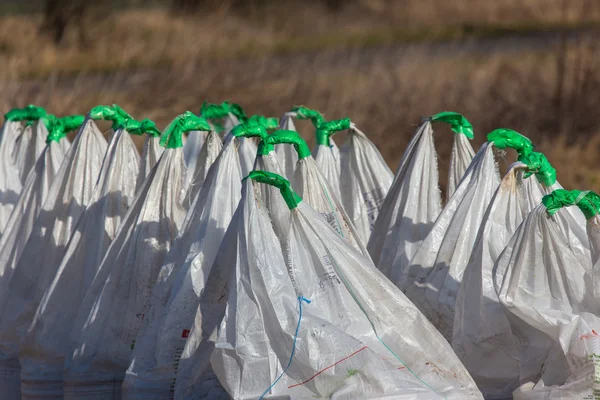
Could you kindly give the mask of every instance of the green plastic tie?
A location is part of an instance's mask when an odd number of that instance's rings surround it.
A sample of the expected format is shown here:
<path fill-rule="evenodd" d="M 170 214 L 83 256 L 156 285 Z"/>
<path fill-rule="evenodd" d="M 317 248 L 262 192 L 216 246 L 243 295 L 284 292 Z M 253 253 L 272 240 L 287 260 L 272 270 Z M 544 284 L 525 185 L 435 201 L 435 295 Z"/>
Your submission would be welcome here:
<path fill-rule="evenodd" d="M 259 125 L 263 127 L 268 130 L 277 129 L 279 125 L 279 123 L 278 118 L 275 117 L 269 118 L 259 115 L 254 115 L 248 119 L 247 123 L 250 124 L 255 125 Z"/>
<path fill-rule="evenodd" d="M 294 209 L 303 199 L 293 191 L 288 180 L 277 174 L 259 170 L 250 172 L 248 176 L 243 180 L 250 179 L 256 182 L 267 184 L 275 187 L 279 189 L 282 196 L 287 205 L 290 210 Z"/>
<path fill-rule="evenodd" d="M 228 116 L 229 112 L 229 103 L 225 102 L 218 104 L 203 102 L 202 107 L 201 105 L 200 115 L 208 120 L 222 119 Z"/>
<path fill-rule="evenodd" d="M 183 147 L 183 133 L 195 130 L 204 131 L 210 131 L 210 126 L 205 118 L 196 115 L 189 111 L 186 112 L 176 117 L 165 129 L 161 137 L 160 144 L 167 148 L 179 148 Z"/>
<path fill-rule="evenodd" d="M 245 123 L 249 120 L 245 112 L 241 106 L 235 103 L 232 103 L 226 102 L 229 106 L 229 112 L 237 117 L 238 121 L 241 123 Z"/>
<path fill-rule="evenodd" d="M 557 189 L 550 194 L 543 197 L 542 202 L 546 208 L 548 215 L 553 216 L 560 208 L 577 205 L 584 215 L 587 220 L 597 215 L 600 210 L 600 196 L 592 191 L 588 191 Z"/>
<path fill-rule="evenodd" d="M 334 134 L 340 131 L 350 129 L 351 125 L 350 118 L 344 118 L 344 119 L 329 121 L 321 123 L 317 128 L 316 133 L 316 140 L 318 145 L 330 146 L 330 137 Z"/>
<path fill-rule="evenodd" d="M 268 144 L 272 145 L 279 144 L 289 144 L 293 145 L 298 155 L 299 160 L 310 156 L 311 154 L 310 150 L 306 142 L 297 132 L 290 130 L 277 130 L 266 138 L 265 140 Z"/>
<path fill-rule="evenodd" d="M 46 126 L 49 133 L 46 139 L 46 143 L 50 144 L 49 143 L 53 141 L 58 142 L 67 135 L 68 132 L 78 129 L 84 122 L 86 118 L 82 115 L 78 115 L 66 116 L 61 118 L 57 118 L 50 114 L 49 115 L 49 125 Z"/>
<path fill-rule="evenodd" d="M 111 106 L 99 105 L 91 109 L 89 113 L 91 120 L 105 120 L 113 122 L 112 129 L 115 130 L 128 119 L 132 119 L 133 117 L 118 106 L 118 105 L 114 104 Z"/>
<path fill-rule="evenodd" d="M 263 140 L 268 136 L 266 129 L 261 125 L 257 125 L 248 123 L 244 123 L 236 126 L 232 129 L 231 134 L 236 137 L 246 137 L 248 138 L 253 137 L 257 137 Z"/>
<path fill-rule="evenodd" d="M 311 109 L 307 107 L 303 106 L 295 106 L 291 111 L 296 113 L 296 118 L 301 119 L 310 119 L 315 127 L 317 128 L 326 120 L 319 111 Z"/>
<path fill-rule="evenodd" d="M 497 148 L 504 149 L 508 147 L 517 150 L 519 162 L 532 152 L 533 152 L 533 145 L 530 139 L 511 129 L 499 128 L 488 134 L 487 139 L 488 142 L 492 142 Z"/>
<path fill-rule="evenodd" d="M 537 152 L 532 152 L 525 156 L 521 157 L 519 161 L 524 162 L 527 166 L 528 170 L 523 177 L 527 178 L 534 174 L 539 182 L 548 187 L 552 185 L 556 182 L 556 170 L 550 163 L 544 154 Z"/>
<path fill-rule="evenodd" d="M 430 117 L 432 122 L 441 122 L 445 123 L 450 124 L 451 128 L 455 133 L 464 134 L 467 138 L 472 139 L 474 138 L 473 128 L 471 124 L 463 115 L 456 112 L 445 111 L 434 115 Z"/>
<path fill-rule="evenodd" d="M 16 108 L 11 110 L 5 114 L 5 120 L 10 121 L 36 121 L 46 116 L 48 114 L 44 108 L 36 106 L 30 104 L 23 108 Z"/>
<path fill-rule="evenodd" d="M 158 129 L 153 121 L 147 118 L 144 118 L 140 123 L 139 130 L 142 134 L 144 133 L 150 135 L 148 136 L 157 137 L 161 135 L 161 133 L 159 129 Z M 136 134 L 138 133 L 133 133 Z"/>

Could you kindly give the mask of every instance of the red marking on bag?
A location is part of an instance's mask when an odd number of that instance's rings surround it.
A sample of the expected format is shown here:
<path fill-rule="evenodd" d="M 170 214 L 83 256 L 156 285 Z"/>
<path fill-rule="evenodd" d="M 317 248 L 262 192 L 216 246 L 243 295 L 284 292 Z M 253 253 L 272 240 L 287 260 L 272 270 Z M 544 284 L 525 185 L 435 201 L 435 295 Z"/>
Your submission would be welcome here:
<path fill-rule="evenodd" d="M 356 351 L 348 356 L 325 368 L 320 371 L 307 380 L 303 382 L 289 386 L 288 389 L 308 383 L 310 381 L 322 373 L 331 368 L 350 358 L 360 352 L 369 347 L 365 346 L 360 349 Z"/>
<path fill-rule="evenodd" d="M 190 333 L 190 330 L 186 329 L 185 328 L 182 332 L 182 333 L 181 337 L 184 338 L 188 338 Z"/>
<path fill-rule="evenodd" d="M 595 336 L 599 336 L 597 332 L 594 330 L 592 330 L 590 334 L 585 334 L 580 336 L 580 340 L 589 339 Z"/>

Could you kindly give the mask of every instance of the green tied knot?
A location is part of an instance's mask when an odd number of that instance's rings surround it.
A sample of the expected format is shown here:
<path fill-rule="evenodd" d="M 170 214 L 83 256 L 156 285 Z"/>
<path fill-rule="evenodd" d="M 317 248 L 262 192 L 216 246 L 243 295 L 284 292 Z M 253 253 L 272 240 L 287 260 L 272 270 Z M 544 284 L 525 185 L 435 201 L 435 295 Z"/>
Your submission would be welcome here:
<path fill-rule="evenodd" d="M 249 138 L 253 137 L 257 137 L 263 140 L 268 136 L 266 129 L 262 125 L 258 125 L 249 123 L 244 123 L 239 125 L 238 125 L 232 129 L 231 134 L 236 137 L 245 137 Z"/>
<path fill-rule="evenodd" d="M 133 117 L 117 105 L 113 104 L 112 106 L 99 105 L 92 108 L 89 113 L 91 120 L 106 120 L 112 122 L 112 129 L 115 130 L 127 120 L 133 119 Z"/>
<path fill-rule="evenodd" d="M 5 121 L 36 121 L 42 119 L 48 115 L 45 109 L 41 107 L 35 106 L 30 104 L 23 108 L 16 108 L 11 110 L 5 114 Z"/>
<path fill-rule="evenodd" d="M 310 150 L 306 142 L 297 132 L 290 130 L 277 130 L 259 143 L 258 154 L 263 155 L 268 154 L 269 151 L 273 150 L 275 144 L 289 144 L 293 145 L 298 155 L 299 160 L 305 158 L 311 155 Z"/>
<path fill-rule="evenodd" d="M 243 180 L 250 179 L 256 182 L 270 185 L 279 189 L 282 196 L 287 205 L 290 210 L 294 209 L 303 199 L 293 191 L 288 180 L 277 174 L 259 170 L 250 172 L 248 176 Z"/>
<path fill-rule="evenodd" d="M 316 140 L 318 145 L 330 146 L 330 137 L 334 134 L 340 131 L 350 129 L 351 127 L 351 122 L 350 118 L 345 118 L 343 119 L 323 122 L 317 127 L 316 132 Z"/>
<path fill-rule="evenodd" d="M 530 139 L 511 129 L 499 128 L 489 133 L 487 137 L 487 141 L 492 143 L 499 149 L 511 148 L 517 151 L 518 155 L 518 160 L 520 161 L 533 152 L 533 145 Z"/>
<path fill-rule="evenodd" d="M 259 115 L 253 115 L 253 116 L 249 118 L 247 122 L 248 124 L 257 125 L 261 126 L 268 130 L 277 129 L 279 125 L 279 120 L 275 117 L 269 118 Z"/>
<path fill-rule="evenodd" d="M 434 115 L 429 118 L 433 122 L 441 122 L 449 124 L 453 132 L 460 134 L 464 134 L 467 138 L 472 139 L 474 138 L 473 128 L 472 125 L 463 115 L 456 112 L 445 111 Z"/>
<path fill-rule="evenodd" d="M 546 208 L 548 215 L 553 216 L 560 208 L 576 205 L 583 213 L 586 219 L 589 219 L 597 215 L 600 209 L 600 196 L 592 191 L 588 191 L 557 189 L 550 194 L 543 197 L 542 202 Z"/>
<path fill-rule="evenodd" d="M 219 120 L 227 117 L 230 113 L 234 115 L 238 119 L 240 123 L 244 123 L 248 121 L 248 117 L 247 117 L 245 112 L 241 106 L 235 103 L 232 103 L 228 101 L 225 101 L 220 104 L 211 103 L 203 102 L 200 112 L 200 115 L 208 120 Z M 220 125 L 215 126 L 222 129 Z"/>
<path fill-rule="evenodd" d="M 66 137 L 67 133 L 74 130 L 79 129 L 85 120 L 85 116 L 81 115 L 77 115 L 67 116 L 59 118 L 54 117 L 53 115 L 49 114 L 48 116 L 49 124 L 46 126 L 48 130 L 48 135 L 46 139 L 46 143 L 51 143 L 52 141 L 59 142 L 62 138 Z"/>
<path fill-rule="evenodd" d="M 147 134 L 151 136 L 156 137 L 161 135 L 161 133 L 156 126 L 154 122 L 147 118 L 140 121 L 133 119 L 129 119 L 123 122 L 119 127 L 121 129 L 125 129 L 129 133 L 135 135 L 140 135 Z"/>
<path fill-rule="evenodd" d="M 552 185 L 556 182 L 556 170 L 550 163 L 544 154 L 537 152 L 531 152 L 531 153 L 520 158 L 520 161 L 526 164 L 528 171 L 524 175 L 525 178 L 535 175 L 539 182 L 548 187 Z"/>
<path fill-rule="evenodd" d="M 210 131 L 210 125 L 206 119 L 198 116 L 187 110 L 186 112 L 176 117 L 165 129 L 161 137 L 160 143 L 163 147 L 170 148 L 179 148 L 183 147 L 183 133 L 196 130 L 203 131 Z"/>
<path fill-rule="evenodd" d="M 307 107 L 303 106 L 295 106 L 291 111 L 296 113 L 296 118 L 301 119 L 310 119 L 315 127 L 317 128 L 326 120 L 319 111 L 311 109 Z"/>

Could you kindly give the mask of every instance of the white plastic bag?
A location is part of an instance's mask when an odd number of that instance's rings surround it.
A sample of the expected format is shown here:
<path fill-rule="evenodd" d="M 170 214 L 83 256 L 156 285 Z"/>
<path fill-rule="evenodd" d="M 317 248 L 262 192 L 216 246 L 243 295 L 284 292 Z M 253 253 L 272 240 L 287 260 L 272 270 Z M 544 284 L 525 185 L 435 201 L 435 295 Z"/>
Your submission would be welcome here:
<path fill-rule="evenodd" d="M 183 147 L 185 163 L 186 163 L 186 186 L 188 186 L 192 180 L 195 174 L 197 162 L 209 132 L 199 131 L 190 131 L 188 134 Z"/>
<path fill-rule="evenodd" d="M 120 387 L 130 360 L 136 337 L 148 308 L 152 290 L 166 256 L 178 234 L 185 212 L 182 203 L 184 193 L 185 167 L 182 146 L 182 135 L 185 130 L 200 129 L 207 122 L 188 112 L 175 119 L 165 130 L 161 142 L 167 147 L 133 202 L 116 234 L 78 311 L 72 328 L 73 351 L 65 358 L 64 385 L 65 399 L 107 399 L 120 398 Z"/>
<path fill-rule="evenodd" d="M 339 235 L 345 239 L 350 244 L 368 257 L 368 253 L 350 219 L 344 210 L 340 199 L 336 197 L 327 180 L 321 173 L 315 162 L 305 141 L 295 131 L 285 130 L 280 130 L 267 137 L 269 144 L 274 143 L 276 148 L 285 144 L 290 148 L 295 150 L 297 162 L 292 180 L 292 187 L 302 198 L 309 205 L 321 215 Z"/>
<path fill-rule="evenodd" d="M 557 221 L 569 215 L 565 209 L 559 209 L 563 204 L 553 201 L 554 195 L 544 197 L 544 203 L 533 210 L 518 228 L 496 263 L 494 273 L 494 283 L 500 301 L 507 311 L 511 327 L 521 342 L 519 358 L 522 371 L 526 371 L 533 382 L 524 385 L 514 392 L 514 399 L 576 399 L 593 398 L 595 391 L 594 380 L 598 362 L 595 356 L 600 348 L 600 342 L 596 332 L 600 327 L 597 315 L 600 311 L 600 303 L 594 295 L 589 277 L 594 275 L 590 266 L 581 264 Z"/>
<path fill-rule="evenodd" d="M 292 147 L 280 144 L 275 146 L 275 150 L 277 157 L 281 164 L 285 177 L 292 180 L 298 159 L 297 153 Z M 295 116 L 296 112 L 290 112 L 284 114 L 280 122 L 280 130 L 297 131 L 292 118 Z"/>
<path fill-rule="evenodd" d="M 191 179 L 187 183 L 187 191 L 184 203 L 187 208 L 189 208 L 200 190 L 206 178 L 209 169 L 219 155 L 223 146 L 221 137 L 212 130 L 208 135 L 201 150 L 194 163 L 194 170 L 188 170 L 187 175 L 194 171 L 194 174 Z"/>
<path fill-rule="evenodd" d="M 394 265 L 390 278 L 396 283 L 435 326 L 448 341 L 452 341 L 452 329 L 454 318 L 454 306 L 457 292 L 485 211 L 500 181 L 493 151 L 494 145 L 487 141 L 476 155 L 455 192 L 436 220 L 430 233 L 423 241 L 410 262 L 409 266 L 402 271 Z"/>
<path fill-rule="evenodd" d="M 341 151 L 341 180 L 340 187 L 344 208 L 351 219 L 362 241 L 367 244 L 376 219 L 393 180 L 393 175 L 375 145 L 352 123 L 348 132 L 348 137 Z"/>
<path fill-rule="evenodd" d="M 212 369 L 232 397 L 237 399 L 276 398 L 310 398 L 317 396 L 356 398 L 438 398 L 459 399 L 481 398 L 473 382 L 443 339 L 404 296 L 382 276 L 369 259 L 351 247 L 313 210 L 292 193 L 282 178 L 256 170 L 250 177 L 279 185 L 291 210 L 291 228 L 283 240 L 286 258 L 278 251 L 279 241 L 270 227 L 269 217 L 256 193 L 257 185 L 248 181 L 238 211 L 225 238 L 239 250 L 216 260 L 207 284 L 211 292 L 204 292 L 185 355 L 193 356 L 196 379 L 208 370 L 206 360 L 210 352 Z M 201 388 L 198 380 L 177 381 L 176 398 L 193 398 Z M 224 320 L 216 333 L 213 329 L 220 313 Z"/>
<path fill-rule="evenodd" d="M 160 158 L 164 149 L 160 144 L 160 132 L 152 130 L 152 132 L 142 132 L 147 134 L 144 143 L 141 157 L 139 173 L 136 185 L 136 193 L 141 189 L 148 175 Z"/>
<path fill-rule="evenodd" d="M 448 177 L 448 182 L 446 192 L 446 197 L 448 201 L 456 189 L 475 154 L 467 136 L 463 134 L 455 134 L 452 147 Z"/>
<path fill-rule="evenodd" d="M 37 120 L 33 124 L 25 128 L 17 140 L 16 146 L 13 152 L 13 157 L 19 171 L 19 176 L 24 185 L 24 183 L 30 171 L 34 167 L 36 161 L 46 146 L 46 139 L 49 133 L 45 125 L 41 120 Z"/>
<path fill-rule="evenodd" d="M 318 167 L 323 175 L 328 181 L 335 194 L 338 198 L 342 199 L 340 182 L 341 176 L 341 162 L 339 150 L 332 139 L 330 138 L 330 134 L 335 133 L 335 130 L 330 130 L 324 131 L 324 135 L 319 133 L 319 128 L 317 128 L 317 144 L 313 153 L 313 156 Z M 330 122 L 336 123 L 339 121 L 331 121 Z M 341 129 L 345 129 L 343 126 Z"/>
<path fill-rule="evenodd" d="M 500 303 L 493 284 L 492 273 L 494 264 L 518 227 L 532 209 L 540 203 L 543 196 L 551 192 L 556 185 L 545 186 L 534 177 L 524 179 L 523 174 L 528 171 L 528 166 L 520 162 L 511 165 L 496 191 L 484 215 L 470 259 L 465 270 L 456 300 L 452 342 L 453 348 L 468 369 L 486 398 L 498 399 L 503 398 L 511 398 L 511 394 L 520 382 L 519 355 L 519 341 L 513 333 L 503 307 Z"/>
<path fill-rule="evenodd" d="M 17 137 L 22 131 L 21 123 L 14 121 L 5 121 L 0 132 L 0 235 L 2 234 L 7 224 L 13 210 L 19 199 L 22 189 L 22 184 L 20 180 L 15 178 L 19 176 L 19 170 L 12 156 Z"/>
<path fill-rule="evenodd" d="M 434 142 L 431 118 L 427 118 L 419 125 L 402 158 L 389 191 L 381 207 L 379 215 L 374 225 L 367 247 L 375 264 L 389 278 L 392 273 L 392 267 L 404 270 L 422 242 L 429 233 L 442 208 L 442 200 L 439 185 L 438 163 Z M 453 152 L 448 176 L 463 176 L 466 169 L 462 169 L 464 165 L 470 164 L 474 153 L 471 146 L 462 136 L 472 137 L 472 132 L 465 123 L 464 133 L 454 134 L 454 143 L 460 141 L 461 145 L 453 144 Z"/>
<path fill-rule="evenodd" d="M 0 239 L 0 292 L 6 292 L 13 272 L 30 235 L 36 219 L 45 200 L 56 175 L 65 157 L 64 149 L 55 141 L 51 141 L 38 159 L 34 167 L 27 178 L 23 191 L 7 224 L 5 234 Z"/>
<path fill-rule="evenodd" d="M 79 307 L 118 228 L 135 196 L 136 182 L 139 172 L 140 159 L 135 145 L 126 130 L 122 128 L 117 130 L 110 141 L 97 184 L 89 204 L 79 221 L 67 246 L 65 254 L 51 284 L 44 294 L 33 320 L 21 345 L 19 361 L 21 365 L 22 399 L 33 399 L 41 397 L 61 399 L 63 395 L 63 365 L 68 351 L 72 349 L 69 339 L 73 322 Z"/>
<path fill-rule="evenodd" d="M 28 240 L 22 252 L 7 288 L 0 293 L 0 369 L 13 371 L 19 368 L 18 357 L 20 343 L 32 319 L 42 297 L 52 280 L 65 251 L 65 247 L 79 219 L 89 202 L 99 174 L 107 145 L 106 141 L 92 120 L 88 118 L 81 128 L 62 164 L 36 220 Z M 10 394 L 7 399 L 15 398 Z M 3 393 L 5 388 L 0 388 Z"/>
<path fill-rule="evenodd" d="M 200 296 L 226 230 L 237 207 L 241 196 L 241 171 L 235 141 L 233 137 L 225 145 L 217 160 L 210 168 L 204 184 L 189 211 L 183 224 L 181 233 L 171 250 L 160 274 L 167 276 L 163 287 L 155 287 L 150 309 L 137 339 L 131 363 L 127 371 L 123 385 L 123 399 L 154 399 L 159 400 L 173 398 L 177 371 L 180 357 L 194 320 Z"/>

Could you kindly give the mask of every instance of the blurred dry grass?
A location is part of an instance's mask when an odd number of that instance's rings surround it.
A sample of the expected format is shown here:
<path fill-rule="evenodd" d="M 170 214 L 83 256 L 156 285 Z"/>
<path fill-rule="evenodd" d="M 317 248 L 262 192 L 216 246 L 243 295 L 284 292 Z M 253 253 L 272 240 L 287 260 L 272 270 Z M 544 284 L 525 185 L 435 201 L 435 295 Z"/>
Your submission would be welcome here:
<path fill-rule="evenodd" d="M 600 190 L 600 116 L 595 112 L 600 104 L 600 68 L 594 34 L 538 51 L 460 53 L 417 45 L 397 48 L 398 43 L 444 39 L 493 37 L 504 32 L 516 33 L 587 25 L 600 20 L 599 7 L 595 2 L 582 3 L 553 0 L 511 1 L 473 1 L 409 0 L 393 7 L 376 0 L 347 8 L 341 14 L 317 17 L 322 10 L 316 5 L 288 9 L 276 4 L 267 10 L 246 10 L 244 19 L 224 7 L 207 16 L 175 17 L 160 9 L 125 11 L 119 15 L 95 20 L 90 26 L 95 45 L 79 50 L 73 34 L 59 49 L 36 35 L 38 16 L 7 17 L 0 20 L 0 108 L 4 110 L 29 103 L 41 104 L 58 115 L 84 113 L 96 104 L 117 103 L 138 118 L 151 117 L 161 128 L 175 115 L 185 110 L 197 111 L 204 100 L 219 102 L 228 98 L 244 106 L 249 114 L 280 115 L 294 105 L 303 104 L 323 111 L 328 119 L 350 116 L 377 145 L 394 170 L 420 118 L 446 109 L 464 113 L 476 128 L 475 148 L 485 140 L 485 134 L 497 127 L 510 127 L 530 137 L 557 168 L 560 182 L 567 187 Z M 452 134 L 446 127 L 436 127 L 436 137 L 442 171 L 447 168 Z M 299 127 L 312 144 L 311 126 L 299 122 Z"/>

